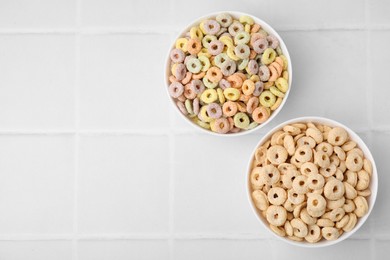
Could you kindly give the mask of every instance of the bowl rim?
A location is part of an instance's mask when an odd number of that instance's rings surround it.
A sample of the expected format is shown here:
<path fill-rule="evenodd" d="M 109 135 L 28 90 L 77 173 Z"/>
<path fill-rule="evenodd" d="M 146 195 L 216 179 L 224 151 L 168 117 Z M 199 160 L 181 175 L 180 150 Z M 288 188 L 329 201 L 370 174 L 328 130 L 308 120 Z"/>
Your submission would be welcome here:
<path fill-rule="evenodd" d="M 376 201 L 378 189 L 378 175 L 375 161 L 370 150 L 362 139 L 353 130 L 341 123 L 332 119 L 318 116 L 306 116 L 302 117 L 299 117 L 287 120 L 279 124 L 270 130 L 261 138 L 252 151 L 246 170 L 246 181 L 245 181 L 247 197 L 252 210 L 257 219 L 263 226 L 269 232 L 278 239 L 295 246 L 310 248 L 319 248 L 334 245 L 343 241 L 348 238 L 361 228 L 362 225 L 366 222 L 374 207 Z M 333 126 L 343 127 L 348 133 L 352 140 L 356 142 L 359 147 L 364 152 L 364 156 L 371 161 L 373 170 L 370 184 L 371 194 L 369 200 L 369 208 L 367 214 L 360 218 L 354 228 L 350 232 L 345 232 L 337 239 L 332 241 L 322 240 L 322 242 L 314 243 L 309 243 L 304 240 L 300 242 L 291 240 L 287 238 L 279 236 L 272 231 L 266 224 L 266 220 L 261 216 L 252 199 L 251 192 L 250 178 L 252 161 L 254 157 L 255 152 L 258 147 L 271 137 L 272 134 L 281 129 L 285 125 L 300 122 L 316 122 Z"/>
<path fill-rule="evenodd" d="M 216 136 L 229 137 L 234 137 L 246 135 L 254 132 L 259 130 L 264 127 L 272 121 L 279 113 L 282 109 L 286 102 L 290 93 L 292 84 L 293 74 L 291 58 L 286 45 L 283 39 L 273 27 L 263 20 L 254 15 L 242 12 L 234 11 L 217 11 L 204 15 L 193 20 L 185 26 L 185 28 L 175 35 L 174 41 L 170 46 L 166 56 L 165 63 L 164 79 L 165 89 L 171 104 L 179 115 L 189 124 L 203 133 L 205 133 Z M 266 28 L 265 30 L 271 34 L 278 38 L 281 47 L 283 51 L 283 55 L 287 58 L 288 64 L 288 69 L 287 69 L 289 77 L 288 84 L 288 89 L 280 105 L 270 116 L 267 121 L 249 130 L 241 131 L 237 133 L 222 134 L 211 131 L 204 128 L 192 122 L 187 116 L 183 115 L 176 105 L 173 98 L 170 95 L 168 90 L 169 84 L 168 74 L 169 76 L 170 51 L 174 48 L 176 39 L 184 35 L 184 33 L 188 32 L 191 27 L 200 23 L 200 21 L 213 17 L 222 13 L 228 13 L 236 18 L 240 16 L 245 15 L 249 16 L 262 26 Z"/>

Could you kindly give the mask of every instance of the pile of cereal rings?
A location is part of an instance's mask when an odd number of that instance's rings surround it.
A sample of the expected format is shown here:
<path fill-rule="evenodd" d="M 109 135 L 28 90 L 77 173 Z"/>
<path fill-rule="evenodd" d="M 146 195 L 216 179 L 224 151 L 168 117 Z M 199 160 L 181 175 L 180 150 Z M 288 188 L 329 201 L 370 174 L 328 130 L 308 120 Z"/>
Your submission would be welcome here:
<path fill-rule="evenodd" d="M 287 59 L 283 54 L 277 38 L 267 32 L 249 16 L 241 16 L 238 21 L 228 14 L 224 13 L 218 15 L 213 19 L 208 19 L 193 27 L 183 37 L 176 40 L 175 47 L 170 51 L 169 94 L 174 100 L 180 111 L 198 125 L 204 128 L 220 134 L 234 133 L 252 129 L 268 120 L 272 112 L 280 106 L 289 86 L 288 82 Z"/>

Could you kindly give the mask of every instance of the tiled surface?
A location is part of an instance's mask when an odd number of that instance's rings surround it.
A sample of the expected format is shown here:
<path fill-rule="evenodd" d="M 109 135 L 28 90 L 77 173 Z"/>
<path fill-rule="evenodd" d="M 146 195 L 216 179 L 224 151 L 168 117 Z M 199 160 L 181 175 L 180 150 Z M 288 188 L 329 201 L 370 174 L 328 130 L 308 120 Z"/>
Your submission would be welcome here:
<path fill-rule="evenodd" d="M 388 192 L 390 165 L 389 159 L 390 134 L 388 65 L 390 61 L 388 43 L 390 38 L 389 1 L 360 0 L 278 1 L 198 1 L 195 6 L 192 1 L 57 0 L 53 1 L 4 1 L 0 5 L 0 259 L 171 259 L 312 259 L 313 255 L 320 259 L 386 259 L 390 237 Z M 282 121 L 304 115 L 315 115 L 329 117 L 345 123 L 358 132 L 372 150 L 378 165 L 380 182 L 377 202 L 372 215 L 364 226 L 347 241 L 329 248 L 312 250 L 293 247 L 274 239 L 255 219 L 246 199 L 244 173 L 248 156 L 263 133 Z M 200 134 L 181 119 L 168 102 L 163 84 L 164 60 L 175 33 L 196 17 L 223 9 L 248 12 L 260 17 L 279 30 L 289 49 L 294 67 L 293 88 L 285 107 L 274 121 L 260 131 L 246 137 L 222 139 Z"/>

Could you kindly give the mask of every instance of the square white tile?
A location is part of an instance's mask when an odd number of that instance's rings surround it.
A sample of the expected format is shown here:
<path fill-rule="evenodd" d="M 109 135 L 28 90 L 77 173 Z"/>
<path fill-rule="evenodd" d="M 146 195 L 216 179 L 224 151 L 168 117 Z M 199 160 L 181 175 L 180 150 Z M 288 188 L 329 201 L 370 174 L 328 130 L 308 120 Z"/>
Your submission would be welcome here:
<path fill-rule="evenodd" d="M 0 253 L 1 259 L 8 260 L 23 260 L 27 259 L 32 260 L 50 260 L 54 259 L 59 260 L 72 260 L 72 243 L 69 241 L 0 241 Z"/>

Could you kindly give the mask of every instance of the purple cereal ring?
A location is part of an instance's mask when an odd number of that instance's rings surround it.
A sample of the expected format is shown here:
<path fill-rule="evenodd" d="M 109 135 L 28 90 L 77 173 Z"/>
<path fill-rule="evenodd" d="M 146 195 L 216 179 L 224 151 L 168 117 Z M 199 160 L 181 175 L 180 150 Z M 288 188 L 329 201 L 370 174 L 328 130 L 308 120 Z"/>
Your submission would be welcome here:
<path fill-rule="evenodd" d="M 170 84 L 168 90 L 171 97 L 176 98 L 180 97 L 183 93 L 184 91 L 184 89 L 183 85 L 179 82 L 174 82 Z"/>
<path fill-rule="evenodd" d="M 206 108 L 208 116 L 215 119 L 220 118 L 222 115 L 222 110 L 220 106 L 216 103 L 210 103 Z"/>
<path fill-rule="evenodd" d="M 241 31 L 244 31 L 244 27 L 240 22 L 236 21 L 235 21 L 228 27 L 228 31 L 233 37 L 236 36 L 237 33 Z"/>
<path fill-rule="evenodd" d="M 194 58 L 198 58 L 197 57 L 193 55 L 188 55 L 190 56 L 186 56 L 184 60 L 184 64 L 186 65 L 188 61 L 189 61 Z"/>
<path fill-rule="evenodd" d="M 256 53 L 261 54 L 268 48 L 269 44 L 267 40 L 268 39 L 261 38 L 257 40 L 253 43 L 253 49 Z"/>
<path fill-rule="evenodd" d="M 177 64 L 176 68 L 174 72 L 175 72 L 174 77 L 175 75 L 176 79 L 180 81 L 184 79 L 186 75 L 187 71 L 186 66 L 182 63 L 178 63 L 180 64 Z"/>
<path fill-rule="evenodd" d="M 194 93 L 198 94 L 202 93 L 205 89 L 204 85 L 202 81 L 198 79 L 195 79 L 191 81 L 191 87 L 194 92 Z"/>
<path fill-rule="evenodd" d="M 231 60 L 226 60 L 221 66 L 221 71 L 224 76 L 229 76 L 233 74 L 236 70 L 237 65 L 236 64 L 235 62 Z"/>
<path fill-rule="evenodd" d="M 210 54 L 215 56 L 219 54 L 223 51 L 224 47 L 224 43 L 218 40 L 214 40 L 210 42 L 207 48 Z"/>
<path fill-rule="evenodd" d="M 253 75 L 258 73 L 258 69 L 259 69 L 258 63 L 254 60 L 250 60 L 247 66 L 248 73 Z"/>
<path fill-rule="evenodd" d="M 206 33 L 206 34 L 213 35 L 217 34 L 218 33 L 220 29 L 220 25 L 217 21 L 213 20 L 207 20 L 204 24 L 203 26 Z"/>
<path fill-rule="evenodd" d="M 185 115 L 189 114 L 188 113 L 186 109 L 184 104 L 182 103 L 184 102 L 178 101 L 177 100 L 176 104 L 180 111 Z"/>
<path fill-rule="evenodd" d="M 230 88 L 231 87 L 231 83 L 225 79 L 221 79 L 219 83 L 219 85 L 221 88 L 223 90 L 227 88 Z"/>
<path fill-rule="evenodd" d="M 278 47 L 279 45 L 279 41 L 275 36 L 271 35 L 267 36 L 266 40 L 268 41 L 268 45 L 272 48 L 274 49 Z"/>
<path fill-rule="evenodd" d="M 223 134 L 227 133 L 230 129 L 230 124 L 228 120 L 229 119 L 224 118 L 220 118 L 215 120 L 214 124 L 216 132 Z"/>
<path fill-rule="evenodd" d="M 263 65 L 259 67 L 259 71 L 258 74 L 260 78 L 260 80 L 265 82 L 266 81 L 269 79 L 270 75 L 270 71 L 268 67 L 264 65 Z"/>
<path fill-rule="evenodd" d="M 199 102 L 199 98 L 195 98 L 193 101 L 193 111 L 195 115 L 198 115 L 199 114 L 200 106 Z"/>
<path fill-rule="evenodd" d="M 259 81 L 255 83 L 255 89 L 253 93 L 251 94 L 254 96 L 258 96 L 263 92 L 264 88 L 264 83 L 260 81 Z"/>
<path fill-rule="evenodd" d="M 172 62 L 177 63 L 182 63 L 184 61 L 185 57 L 185 55 L 183 51 L 179 49 L 172 49 L 170 53 L 170 57 L 172 61 Z"/>

